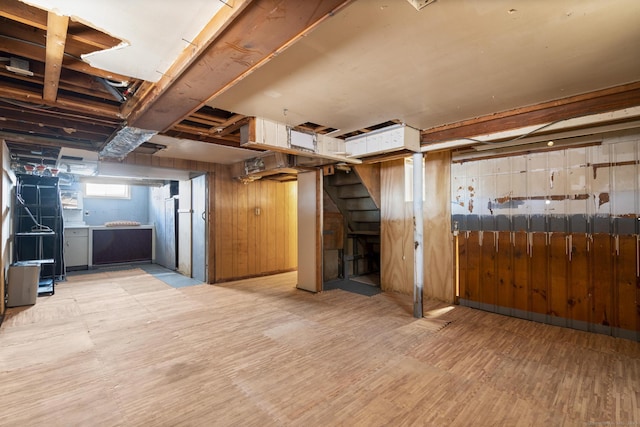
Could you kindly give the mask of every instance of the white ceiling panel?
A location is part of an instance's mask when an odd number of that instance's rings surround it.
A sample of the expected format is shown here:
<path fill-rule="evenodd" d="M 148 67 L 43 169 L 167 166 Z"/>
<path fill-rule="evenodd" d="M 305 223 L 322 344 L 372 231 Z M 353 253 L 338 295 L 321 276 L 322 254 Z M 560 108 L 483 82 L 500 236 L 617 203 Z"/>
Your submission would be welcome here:
<path fill-rule="evenodd" d="M 181 139 L 160 135 L 155 135 L 150 142 L 167 146 L 166 148 L 155 153 L 154 156 L 201 161 L 222 164 L 231 164 L 261 155 L 256 151 L 226 146 L 191 140 Z"/>
<path fill-rule="evenodd" d="M 25 3 L 69 17 L 124 41 L 120 45 L 114 48 L 85 55 L 83 59 L 93 67 L 136 78 L 154 82 L 158 81 L 182 52 L 211 19 L 224 4 L 218 0 L 183 0 L 179 1 L 159 0 L 112 1 L 108 0 L 21 0 Z"/>

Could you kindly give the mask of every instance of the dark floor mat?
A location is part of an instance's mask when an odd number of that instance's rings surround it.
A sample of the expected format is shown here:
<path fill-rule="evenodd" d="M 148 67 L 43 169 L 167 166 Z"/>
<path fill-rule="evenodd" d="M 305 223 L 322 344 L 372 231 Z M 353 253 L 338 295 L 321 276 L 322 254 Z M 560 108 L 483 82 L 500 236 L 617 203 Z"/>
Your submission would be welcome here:
<path fill-rule="evenodd" d="M 67 275 L 74 275 L 93 274 L 106 271 L 120 271 L 138 268 L 153 276 L 167 284 L 175 288 L 179 288 L 188 286 L 199 285 L 203 283 L 201 281 L 185 276 L 175 271 L 170 270 L 157 264 L 142 263 L 140 264 L 123 264 L 92 268 L 94 269 L 67 272 Z"/>
<path fill-rule="evenodd" d="M 381 289 L 378 287 L 358 282 L 351 280 L 344 280 L 340 279 L 327 282 L 323 283 L 323 289 L 326 291 L 336 289 L 338 289 L 367 296 L 373 296 L 381 293 Z"/>

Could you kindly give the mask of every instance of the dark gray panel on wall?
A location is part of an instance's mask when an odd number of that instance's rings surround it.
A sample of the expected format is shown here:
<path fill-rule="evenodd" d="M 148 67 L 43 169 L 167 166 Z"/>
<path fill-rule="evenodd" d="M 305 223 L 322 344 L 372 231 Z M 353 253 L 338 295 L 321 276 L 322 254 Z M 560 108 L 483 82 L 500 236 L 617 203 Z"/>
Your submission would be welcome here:
<path fill-rule="evenodd" d="M 481 230 L 480 225 L 480 221 L 478 215 L 468 215 L 466 218 L 466 230 L 471 231 L 477 231 Z"/>
<path fill-rule="evenodd" d="M 496 226 L 498 231 L 511 231 L 511 222 L 509 217 L 505 215 L 497 215 L 496 218 Z"/>
<path fill-rule="evenodd" d="M 554 216 L 548 216 L 548 231 L 553 232 L 567 232 L 568 230 L 566 216 Z"/>
<path fill-rule="evenodd" d="M 529 231 L 534 232 L 546 232 L 547 230 L 547 217 L 543 215 L 532 215 L 530 218 L 530 227 Z"/>
<path fill-rule="evenodd" d="M 513 230 L 516 231 L 528 231 L 528 216 L 524 215 L 517 215 L 512 217 Z"/>
<path fill-rule="evenodd" d="M 639 221 L 635 218 L 629 218 L 616 218 L 616 224 L 617 234 L 623 234 L 629 235 L 634 234 L 638 234 Z"/>
<path fill-rule="evenodd" d="M 458 224 L 458 229 L 461 230 L 468 230 L 467 223 L 466 218 L 467 220 L 467 216 L 458 214 L 454 215 L 452 215 L 452 219 L 451 223 L 452 231 L 454 227 L 454 223 L 457 222 Z"/>
<path fill-rule="evenodd" d="M 592 233 L 613 233 L 611 225 L 611 221 L 609 216 L 595 216 L 592 221 L 593 229 Z"/>
<path fill-rule="evenodd" d="M 487 231 L 492 230 L 496 230 L 496 223 L 495 218 L 494 216 L 486 215 L 482 215 L 484 216 L 480 216 L 480 224 L 481 230 L 485 230 Z"/>
<path fill-rule="evenodd" d="M 587 233 L 589 224 L 588 221 L 588 217 L 585 215 L 572 215 L 568 217 L 569 225 L 569 231 L 573 233 Z"/>

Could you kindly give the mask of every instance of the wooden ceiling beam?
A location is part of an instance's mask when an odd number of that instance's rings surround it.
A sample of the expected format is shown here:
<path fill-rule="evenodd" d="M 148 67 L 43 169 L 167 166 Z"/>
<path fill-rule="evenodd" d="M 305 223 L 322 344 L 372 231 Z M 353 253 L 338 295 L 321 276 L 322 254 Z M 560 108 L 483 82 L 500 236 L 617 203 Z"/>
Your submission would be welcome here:
<path fill-rule="evenodd" d="M 506 111 L 463 121 L 427 129 L 421 131 L 421 141 L 423 145 L 433 143 L 459 139 L 488 134 L 533 125 L 541 125 L 550 122 L 622 109 L 640 105 L 640 81 L 593 92 Z"/>
<path fill-rule="evenodd" d="M 227 128 L 235 124 L 241 120 L 246 118 L 246 116 L 239 114 L 235 114 L 225 121 L 219 124 L 215 125 L 208 130 L 211 132 L 216 132 L 220 134 L 225 131 L 225 134 L 231 133 L 235 130 L 228 131 Z"/>
<path fill-rule="evenodd" d="M 98 116 L 113 119 L 120 119 L 118 106 L 98 102 L 84 99 L 70 97 L 66 95 L 62 96 L 58 96 L 57 100 L 54 102 L 43 99 L 42 94 L 36 91 L 15 86 L 5 82 L 0 88 L 0 98 L 6 98 L 36 105 L 42 105 L 66 109 L 83 114 L 94 114 Z"/>
<path fill-rule="evenodd" d="M 43 46 L 35 45 L 10 38 L 0 36 L 0 50 L 8 53 L 28 59 L 42 62 L 46 62 L 46 48 Z M 63 61 L 63 67 L 79 72 L 109 79 L 123 81 L 130 81 L 132 78 L 92 67 L 80 59 L 65 55 Z"/>
<path fill-rule="evenodd" d="M 0 10 L 0 16 L 34 27 L 44 30 L 47 28 L 47 11 L 33 7 L 17 0 L 3 0 Z"/>
<path fill-rule="evenodd" d="M 0 23 L 2 27 L 2 35 L 8 37 L 44 47 L 45 44 L 47 28 L 42 29 L 29 26 L 19 22 L 0 18 Z M 118 44 L 117 39 L 113 46 L 98 47 L 93 44 L 74 38 L 70 32 L 74 23 L 69 21 L 68 25 L 65 49 L 65 54 L 78 58 L 82 55 L 112 47 Z"/>
<path fill-rule="evenodd" d="M 50 12 L 48 14 L 48 26 L 46 40 L 46 55 L 43 96 L 43 100 L 55 102 L 57 96 L 65 48 L 69 18 Z"/>
<path fill-rule="evenodd" d="M 211 127 L 216 127 L 223 123 L 225 119 L 223 118 L 218 118 L 211 116 L 204 116 L 195 114 L 191 114 L 183 119 L 183 121 L 187 121 L 202 124 Z"/>
<path fill-rule="evenodd" d="M 224 137 L 228 135 L 232 134 L 240 130 L 241 127 L 248 123 L 251 119 L 251 117 L 241 116 L 242 118 L 226 126 L 221 126 L 223 129 L 218 133 L 216 128 L 216 130 L 218 137 Z"/>
<path fill-rule="evenodd" d="M 208 46 L 191 65 L 178 75 L 174 75 L 164 91 L 153 92 L 149 98 L 137 104 L 128 116 L 130 125 L 140 128 L 161 131 L 166 130 L 200 108 L 211 99 L 233 85 L 294 43 L 341 8 L 348 4 L 353 0 L 282 0 L 276 3 L 271 0 L 254 0 L 220 33 L 215 32 L 215 41 Z"/>
<path fill-rule="evenodd" d="M 217 140 L 224 140 L 234 142 L 239 142 L 239 137 L 231 136 L 227 134 L 223 135 L 214 131 L 208 131 L 210 130 L 187 125 L 183 123 L 179 123 L 171 128 L 171 129 L 184 134 L 188 134 L 192 135 L 196 139 L 202 137 L 213 138 Z"/>
<path fill-rule="evenodd" d="M 3 0 L 0 10 L 0 16 L 44 31 L 47 31 L 48 11 L 30 6 L 18 0 Z M 100 50 L 111 48 L 119 44 L 121 40 L 95 29 L 78 22 L 71 22 L 69 26 L 69 38 L 80 43 L 90 45 Z"/>
<path fill-rule="evenodd" d="M 113 132 L 114 128 L 118 127 L 120 123 L 113 123 L 110 125 L 91 123 L 81 119 L 66 118 L 59 113 L 49 114 L 32 110 L 27 110 L 16 107 L 7 106 L 3 107 L 0 111 L 0 121 L 5 122 L 11 120 L 28 124 L 34 127 L 40 127 L 44 126 L 61 129 L 70 134 L 74 132 L 80 132 L 103 136 L 108 136 Z"/>
<path fill-rule="evenodd" d="M 104 142 L 110 134 L 105 135 L 101 135 L 79 131 L 73 128 L 62 128 L 58 126 L 51 126 L 40 123 L 32 123 L 22 120 L 6 119 L 2 124 L 2 130 L 9 131 L 18 132 L 22 134 L 46 136 L 52 138 L 59 138 L 78 141 Z"/>
<path fill-rule="evenodd" d="M 161 134 L 164 135 L 176 138 L 182 139 L 186 139 L 214 144 L 227 146 L 231 147 L 240 148 L 240 142 L 238 138 L 234 139 L 226 139 L 218 138 L 212 135 L 200 134 L 194 134 L 187 132 L 182 132 L 174 127 L 170 130 Z"/>
<path fill-rule="evenodd" d="M 59 89 L 88 96 L 95 98 L 102 99 L 114 100 L 113 96 L 105 89 L 103 85 L 90 76 L 85 74 L 75 72 L 63 69 L 60 78 Z M 33 72 L 33 76 L 23 76 L 4 69 L 0 68 L 0 76 L 7 79 L 24 82 L 28 84 L 33 84 L 44 85 L 44 65 L 35 61 L 30 64 L 30 70 Z"/>

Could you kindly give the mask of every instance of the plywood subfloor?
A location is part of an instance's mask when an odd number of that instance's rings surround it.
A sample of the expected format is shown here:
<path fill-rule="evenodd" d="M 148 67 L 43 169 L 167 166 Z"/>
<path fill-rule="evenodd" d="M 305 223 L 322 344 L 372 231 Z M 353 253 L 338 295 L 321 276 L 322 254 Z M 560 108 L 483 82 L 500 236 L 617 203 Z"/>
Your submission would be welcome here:
<path fill-rule="evenodd" d="M 525 425 L 634 425 L 640 422 L 640 343 L 510 318 L 466 308 L 425 301 L 425 319 L 412 319 L 412 298 L 388 292 L 371 297 L 335 290 L 316 295 L 295 289 L 295 272 L 215 286 L 203 285 L 175 289 L 138 269 L 77 276 L 59 285 L 55 296 L 40 298 L 34 307 L 10 309 L 0 331 L 0 425 L 104 425 L 242 425 L 246 426 L 411 425 Z"/>

